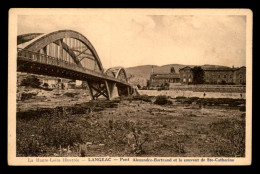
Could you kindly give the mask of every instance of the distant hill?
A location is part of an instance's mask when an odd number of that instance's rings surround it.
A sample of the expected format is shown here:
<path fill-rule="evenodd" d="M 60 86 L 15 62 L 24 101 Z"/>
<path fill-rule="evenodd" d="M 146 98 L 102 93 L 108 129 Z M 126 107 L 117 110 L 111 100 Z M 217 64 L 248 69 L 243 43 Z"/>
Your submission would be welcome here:
<path fill-rule="evenodd" d="M 129 81 L 132 85 L 136 85 L 139 84 L 142 86 L 146 86 L 146 83 L 149 78 L 150 80 L 150 76 L 152 72 L 152 66 L 154 70 L 154 73 L 170 73 L 171 66 L 172 67 L 174 67 L 176 73 L 179 73 L 179 69 L 180 69 L 187 66 L 192 67 L 196 66 L 195 65 L 191 65 L 175 64 L 169 64 L 167 65 L 160 66 L 154 65 L 147 65 L 131 67 L 125 68 Z M 205 64 L 200 67 L 211 68 L 231 68 L 226 66 L 212 65 Z M 20 80 L 30 75 L 31 74 L 26 73 L 22 73 L 18 72 L 17 75 Z M 38 75 L 34 75 L 37 76 L 39 78 L 43 78 L 52 79 L 56 77 L 43 76 L 39 75 Z"/>
<path fill-rule="evenodd" d="M 132 80 L 134 85 L 140 81 L 141 84 L 145 85 L 144 82 L 145 81 L 149 79 L 152 72 L 152 66 L 154 70 L 154 73 L 170 73 L 171 66 L 172 67 L 174 67 L 176 73 L 179 73 L 179 69 L 180 69 L 187 66 L 192 67 L 196 66 L 195 65 L 191 65 L 175 64 L 169 64 L 167 65 L 160 66 L 154 65 L 147 65 L 131 67 L 125 69 L 128 77 L 130 77 L 130 84 Z M 201 67 L 210 68 L 231 68 L 226 66 L 213 65 L 206 64 L 201 66 Z"/>

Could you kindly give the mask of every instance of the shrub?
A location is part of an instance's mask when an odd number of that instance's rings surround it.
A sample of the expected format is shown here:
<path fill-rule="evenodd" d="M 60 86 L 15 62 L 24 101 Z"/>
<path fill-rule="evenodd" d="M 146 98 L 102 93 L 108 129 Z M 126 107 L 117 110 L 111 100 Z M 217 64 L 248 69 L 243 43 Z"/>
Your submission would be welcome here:
<path fill-rule="evenodd" d="M 72 98 L 79 94 L 80 93 L 74 93 L 68 92 L 63 94 L 68 97 L 72 97 Z"/>
<path fill-rule="evenodd" d="M 216 157 L 217 156 L 228 157 L 232 156 L 241 157 L 245 156 L 245 119 L 241 120 L 233 120 L 225 119 L 210 124 L 211 133 L 216 137 L 216 139 L 214 145 L 216 147 L 218 147 L 216 151 L 214 151 Z"/>
<path fill-rule="evenodd" d="M 222 80 L 220 84 L 225 85 L 227 84 L 225 80 Z"/>
<path fill-rule="evenodd" d="M 132 149 L 131 148 L 131 153 L 133 153 L 137 155 L 144 154 L 145 152 L 143 145 L 149 140 L 149 135 L 144 131 L 140 130 L 137 126 L 135 122 L 129 121 L 128 120 L 124 123 L 124 127 L 126 131 L 127 130 L 131 132 L 126 135 L 126 136 L 128 144 Z"/>
<path fill-rule="evenodd" d="M 34 88 L 39 88 L 41 83 L 40 81 L 36 76 L 32 75 L 30 76 L 29 76 L 22 80 L 20 85 L 23 86 L 31 87 Z"/>
<path fill-rule="evenodd" d="M 191 100 L 195 101 L 199 99 L 199 97 L 190 97 Z"/>
<path fill-rule="evenodd" d="M 155 101 L 154 104 L 162 105 L 171 104 L 172 104 L 172 100 L 171 102 L 167 97 L 168 96 L 157 96 Z"/>
<path fill-rule="evenodd" d="M 36 96 L 36 94 L 32 93 L 22 93 L 21 95 L 21 99 L 22 101 L 27 100 L 33 97 L 34 96 Z"/>
<path fill-rule="evenodd" d="M 187 97 L 183 96 L 177 96 L 176 99 L 185 99 Z"/>
<path fill-rule="evenodd" d="M 239 110 L 243 112 L 247 111 L 246 110 L 246 107 L 245 106 L 241 106 L 240 108 L 239 106 Z"/>
<path fill-rule="evenodd" d="M 71 117 L 71 113 L 70 113 L 61 107 L 55 109 L 42 112 L 33 112 L 29 118 L 27 113 L 26 116 L 23 120 L 23 116 L 18 116 L 19 125 L 17 128 L 17 156 L 40 156 L 54 148 L 73 146 L 74 143 L 82 143 L 83 141 L 82 127 L 86 122 L 82 123 L 82 124 L 75 122 L 75 118 Z M 33 127 L 30 125 L 34 125 Z"/>
<path fill-rule="evenodd" d="M 235 107 L 239 105 L 241 103 L 239 103 L 235 101 L 234 102 L 230 102 L 229 105 L 231 107 Z"/>
<path fill-rule="evenodd" d="M 151 97 L 150 97 L 147 95 L 135 95 L 134 97 L 133 95 L 133 100 L 138 100 L 147 102 L 151 102 Z"/>

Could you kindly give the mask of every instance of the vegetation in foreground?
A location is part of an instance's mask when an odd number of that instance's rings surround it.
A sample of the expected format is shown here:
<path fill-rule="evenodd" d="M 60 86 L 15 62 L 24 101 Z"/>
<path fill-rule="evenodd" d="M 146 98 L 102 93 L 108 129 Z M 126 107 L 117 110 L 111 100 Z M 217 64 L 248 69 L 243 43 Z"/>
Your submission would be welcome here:
<path fill-rule="evenodd" d="M 173 100 L 163 97 L 134 96 L 136 97 L 128 97 L 113 101 L 88 102 L 68 107 L 57 107 L 54 109 L 39 109 L 35 111 L 17 112 L 17 156 L 184 156 L 211 156 L 234 157 L 241 157 L 245 155 L 245 113 L 239 109 L 238 105 L 230 106 L 230 109 L 222 108 L 187 108 L 187 106 L 200 105 L 202 100 L 195 98 L 178 98 Z M 231 103 L 229 100 L 215 99 L 212 103 L 221 105 Z M 207 102 L 203 100 L 206 104 L 213 101 L 209 99 Z M 237 100 L 238 104 L 246 101 Z M 162 105 L 155 102 L 164 101 Z"/>

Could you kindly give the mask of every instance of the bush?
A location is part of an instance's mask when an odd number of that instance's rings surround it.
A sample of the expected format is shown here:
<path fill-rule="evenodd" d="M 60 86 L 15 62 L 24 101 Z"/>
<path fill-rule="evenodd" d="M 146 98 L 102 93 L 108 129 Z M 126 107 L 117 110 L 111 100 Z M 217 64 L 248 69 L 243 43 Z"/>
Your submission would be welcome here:
<path fill-rule="evenodd" d="M 176 99 L 185 99 L 187 97 L 183 96 L 177 96 Z"/>
<path fill-rule="evenodd" d="M 229 82 L 226 84 L 231 85 L 235 85 L 235 83 L 233 82 Z"/>
<path fill-rule="evenodd" d="M 239 110 L 243 112 L 247 111 L 246 110 L 246 107 L 245 106 L 241 106 L 240 108 L 239 106 Z"/>
<path fill-rule="evenodd" d="M 171 102 L 167 97 L 168 96 L 157 96 L 155 101 L 154 104 L 162 105 L 171 104 L 172 104 L 172 100 Z"/>
<path fill-rule="evenodd" d="M 227 84 L 225 80 L 222 80 L 220 84 L 225 85 Z"/>
<path fill-rule="evenodd" d="M 17 156 L 40 156 L 54 148 L 73 146 L 74 143 L 83 143 L 82 125 L 80 123 L 76 123 L 70 113 L 64 110 L 60 107 L 52 110 L 47 110 L 43 112 L 37 112 L 37 115 L 35 115 L 35 111 L 29 118 L 27 113 L 25 118 L 18 116 L 19 125 L 17 128 Z M 33 127 L 30 125 L 34 125 Z"/>
<path fill-rule="evenodd" d="M 231 107 L 235 107 L 239 105 L 241 103 L 239 103 L 235 101 L 234 102 L 230 102 L 229 105 Z"/>
<path fill-rule="evenodd" d="M 72 98 L 79 94 L 80 93 L 72 93 L 68 92 L 63 94 L 68 97 L 72 97 Z"/>
<path fill-rule="evenodd" d="M 219 147 L 218 148 L 214 153 L 215 156 L 228 157 L 233 156 L 240 157 L 244 157 L 245 155 L 245 119 L 241 120 L 235 120 L 225 119 L 210 124 L 210 130 L 213 136 L 218 138 L 215 139 L 215 143 L 211 144 L 215 147 Z"/>
<path fill-rule="evenodd" d="M 133 100 L 138 100 L 147 102 L 151 102 L 151 97 L 150 97 L 147 95 L 135 95 L 134 97 L 133 95 Z"/>
<path fill-rule="evenodd" d="M 20 85 L 23 86 L 31 87 L 34 88 L 39 88 L 41 83 L 40 81 L 36 76 L 32 75 L 30 76 L 29 76 L 22 80 Z"/>
<path fill-rule="evenodd" d="M 21 99 L 22 101 L 30 99 L 34 96 L 36 96 L 36 94 L 32 93 L 22 93 L 21 95 Z"/>

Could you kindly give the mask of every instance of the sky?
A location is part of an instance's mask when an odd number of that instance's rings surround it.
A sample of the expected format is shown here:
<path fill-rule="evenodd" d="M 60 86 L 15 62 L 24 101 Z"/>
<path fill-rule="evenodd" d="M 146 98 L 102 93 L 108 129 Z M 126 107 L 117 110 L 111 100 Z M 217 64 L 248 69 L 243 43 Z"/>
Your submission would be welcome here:
<path fill-rule="evenodd" d="M 129 15 L 101 15 L 22 15 L 18 16 L 18 35 L 29 33 L 49 33 L 54 31 L 68 29 L 77 31 L 84 35 L 92 44 L 96 50 L 100 58 L 104 68 L 119 66 L 128 67 L 144 65 L 156 65 L 160 66 L 168 64 L 202 65 L 206 64 L 230 66 L 245 66 L 246 62 L 246 16 L 230 15 L 139 15 Z"/>

